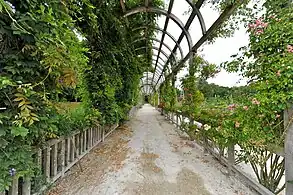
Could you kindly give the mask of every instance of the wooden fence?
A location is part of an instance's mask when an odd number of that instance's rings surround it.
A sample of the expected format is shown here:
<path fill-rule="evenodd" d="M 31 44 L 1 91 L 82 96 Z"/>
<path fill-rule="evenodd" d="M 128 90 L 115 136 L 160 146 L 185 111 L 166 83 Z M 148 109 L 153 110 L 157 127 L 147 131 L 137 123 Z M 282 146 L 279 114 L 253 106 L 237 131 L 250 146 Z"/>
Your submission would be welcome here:
<path fill-rule="evenodd" d="M 118 123 L 114 125 L 105 127 L 99 125 L 95 127 L 87 129 L 83 131 L 79 131 L 67 137 L 60 137 L 59 139 L 55 139 L 49 140 L 44 148 L 37 150 L 34 156 L 37 164 L 41 172 L 45 179 L 43 187 L 42 187 L 35 192 L 32 189 L 35 178 L 23 177 L 19 177 L 15 176 L 9 190 L 5 192 L 0 193 L 0 195 L 22 195 L 41 194 L 47 187 L 49 185 L 53 183 L 58 179 L 64 176 L 65 172 L 69 170 L 72 166 L 79 162 L 81 158 L 85 156 L 89 151 L 103 141 L 118 127 Z M 133 107 L 128 114 L 130 118 L 134 115 L 138 108 L 139 107 Z"/>
<path fill-rule="evenodd" d="M 211 140 L 204 139 L 202 143 L 201 143 L 205 150 L 205 152 L 209 152 L 211 154 L 220 161 L 220 163 L 226 166 L 230 172 L 233 172 L 240 176 L 242 180 L 243 180 L 252 188 L 259 193 L 263 195 L 274 195 L 274 194 L 254 179 L 248 174 L 240 169 L 235 163 L 236 161 L 235 151 L 235 147 L 231 146 L 226 149 L 228 154 L 224 155 L 223 151 L 221 151 L 217 148 L 216 148 L 214 142 L 213 144 Z M 175 125 L 178 128 L 183 131 L 185 131 L 184 127 L 180 124 L 187 123 L 195 125 L 197 125 L 200 129 L 201 125 L 201 124 L 195 121 L 191 120 L 187 117 L 183 115 L 180 111 L 176 112 L 166 112 L 165 110 L 159 109 L 161 113 L 165 116 L 165 118 Z"/>

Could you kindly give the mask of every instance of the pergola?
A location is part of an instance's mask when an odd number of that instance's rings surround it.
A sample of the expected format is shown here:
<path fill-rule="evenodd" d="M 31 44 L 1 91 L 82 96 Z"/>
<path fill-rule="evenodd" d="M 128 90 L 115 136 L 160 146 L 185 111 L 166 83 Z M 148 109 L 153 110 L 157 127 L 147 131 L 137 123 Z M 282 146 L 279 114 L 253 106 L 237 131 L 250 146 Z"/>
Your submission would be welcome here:
<path fill-rule="evenodd" d="M 197 51 L 202 45 L 233 12 L 243 1 L 238 0 L 226 7 L 226 8 L 208 29 L 206 29 L 205 21 L 201 13 L 201 7 L 206 0 L 199 0 L 195 3 L 190 0 L 179 0 L 187 2 L 191 9 L 188 19 L 185 24 L 176 15 L 172 13 L 173 6 L 175 0 L 170 0 L 166 11 L 161 8 L 151 6 L 151 0 L 145 0 L 145 5 L 127 10 L 125 7 L 125 0 L 119 0 L 125 17 L 128 17 L 139 13 L 156 14 L 165 16 L 165 21 L 163 27 L 157 26 L 154 27 L 147 24 L 138 28 L 132 29 L 132 31 L 145 30 L 144 36 L 134 40 L 133 43 L 144 41 L 146 42 L 146 46 L 137 48 L 134 50 L 137 52 L 146 52 L 150 49 L 157 51 L 157 54 L 153 54 L 152 65 L 155 71 L 146 71 L 141 79 L 141 90 L 143 94 L 147 95 L 152 93 L 157 90 L 162 83 L 166 80 L 177 74 L 187 61 L 191 64 L 193 57 L 197 52 Z M 198 20 L 200 25 L 201 37 L 194 45 L 189 29 L 196 17 Z M 172 33 L 167 31 L 170 19 L 182 30 L 180 35 L 177 39 Z M 153 30 L 162 33 L 161 39 L 149 37 L 147 35 L 147 30 Z M 182 41 L 184 38 L 187 40 L 188 50 L 188 54 L 183 55 Z M 175 46 L 173 48 L 168 45 L 165 38 L 167 36 L 174 42 Z M 152 48 L 149 48 L 147 40 L 152 41 Z M 177 58 L 176 53 L 179 49 L 179 57 Z M 160 43 L 158 47 L 155 46 L 156 43 Z M 165 52 L 162 48 L 166 49 Z"/>

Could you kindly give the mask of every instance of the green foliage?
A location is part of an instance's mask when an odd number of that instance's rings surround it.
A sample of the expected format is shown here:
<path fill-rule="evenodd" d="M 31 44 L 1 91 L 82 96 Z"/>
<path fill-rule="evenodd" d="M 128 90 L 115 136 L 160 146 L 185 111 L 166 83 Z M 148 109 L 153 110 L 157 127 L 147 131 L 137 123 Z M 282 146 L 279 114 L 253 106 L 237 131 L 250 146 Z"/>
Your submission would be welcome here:
<path fill-rule="evenodd" d="M 133 105 L 137 100 L 138 95 L 137 91 L 142 73 L 151 65 L 144 66 L 143 62 L 147 62 L 150 56 L 146 54 L 143 59 L 134 53 L 133 37 L 137 37 L 141 32 L 138 31 L 134 32 L 128 30 L 144 24 L 146 20 L 154 23 L 154 17 L 144 17 L 140 14 L 132 17 L 127 21 L 121 18 L 121 8 L 118 1 L 103 2 L 101 1 L 93 4 L 91 9 L 87 8 L 83 14 L 88 18 L 78 24 L 87 41 L 87 44 L 90 49 L 89 54 L 91 69 L 86 71 L 86 87 L 89 92 L 89 99 L 92 105 L 102 113 L 103 123 L 110 124 L 117 122 L 124 119 L 126 115 L 125 110 L 129 109 L 129 105 Z M 143 3 L 143 1 L 127 1 L 126 6 L 131 7 Z M 95 17 L 90 17 L 93 13 Z M 151 36 L 152 31 L 148 32 Z"/>
<path fill-rule="evenodd" d="M 170 81 L 165 81 L 160 87 L 160 101 L 162 108 L 163 106 L 165 110 L 170 111 L 175 111 L 176 99 L 176 88 L 174 86 L 174 82 L 171 83 Z"/>
<path fill-rule="evenodd" d="M 0 57 L 0 107 L 6 108 L 0 111 L 0 191 L 8 187 L 12 179 L 9 172 L 11 169 L 16 170 L 16 176 L 28 175 L 34 175 L 36 169 L 34 165 L 32 155 L 34 146 L 41 146 L 46 140 L 70 133 L 75 130 L 80 130 L 96 123 L 100 116 L 100 112 L 90 107 L 85 97 L 84 102 L 85 106 L 84 110 L 76 110 L 77 113 L 58 114 L 56 110 L 51 106 L 51 102 L 59 99 L 58 95 L 62 95 L 64 88 L 71 88 L 73 91 L 77 87 L 80 96 L 86 97 L 88 93 L 84 85 L 84 72 L 89 69 L 88 60 L 85 54 L 88 50 L 82 42 L 77 37 L 78 32 L 75 26 L 75 22 L 70 14 L 69 8 L 72 2 L 64 2 L 40 0 L 32 1 L 4 1 L 0 0 L 0 34 L 1 38 Z"/>
<path fill-rule="evenodd" d="M 217 99 L 217 98 L 224 99 L 232 99 L 237 101 L 241 101 L 242 97 L 246 96 L 247 97 L 248 97 L 256 93 L 250 86 L 230 87 L 219 86 L 219 85 L 211 83 L 208 83 L 206 80 L 200 79 L 198 83 L 198 89 L 203 93 L 205 98 L 208 100 Z"/>
<path fill-rule="evenodd" d="M 234 144 L 240 145 L 243 150 L 239 154 L 242 160 L 250 163 L 260 183 L 276 194 L 283 188 L 277 189 L 280 179 L 284 173 L 284 161 L 278 161 L 280 155 L 273 155 L 274 152 L 278 152 L 283 146 L 287 127 L 284 127 L 284 123 L 283 114 L 287 107 L 292 101 L 292 84 L 291 80 L 292 70 L 293 49 L 292 45 L 293 33 L 288 29 L 292 29 L 292 4 L 287 1 L 273 1 L 267 0 L 264 4 L 266 11 L 264 15 L 260 18 L 253 15 L 247 17 L 249 38 L 249 46 L 240 49 L 239 54 L 234 56 L 235 60 L 224 64 L 224 68 L 231 72 L 241 72 L 243 76 L 249 79 L 249 85 L 242 88 L 244 93 L 248 92 L 248 97 L 241 94 L 230 99 L 222 100 L 216 98 L 217 103 L 209 101 L 202 109 L 200 119 L 202 123 L 212 125 L 209 129 L 205 131 L 205 135 L 220 145 L 227 146 Z M 270 172 L 267 171 L 267 164 L 271 163 Z M 228 93 L 231 89 L 225 89 Z"/>

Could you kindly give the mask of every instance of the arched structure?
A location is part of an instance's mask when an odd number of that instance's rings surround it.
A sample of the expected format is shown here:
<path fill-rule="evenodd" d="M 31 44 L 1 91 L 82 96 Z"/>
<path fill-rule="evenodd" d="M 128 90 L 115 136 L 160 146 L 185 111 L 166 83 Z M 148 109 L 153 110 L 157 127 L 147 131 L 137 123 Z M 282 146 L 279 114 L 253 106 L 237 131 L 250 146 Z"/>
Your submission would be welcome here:
<path fill-rule="evenodd" d="M 154 74 L 148 71 L 144 75 L 146 83 L 142 83 L 142 85 L 152 85 L 152 89 L 157 90 L 158 86 L 180 70 L 189 59 L 190 64 L 198 49 L 233 12 L 237 7 L 241 5 L 244 1 L 237 1 L 227 6 L 220 16 L 214 22 L 208 30 L 206 30 L 205 22 L 200 10 L 203 4 L 206 0 L 199 0 L 195 3 L 190 0 L 179 0 L 187 2 L 191 9 L 189 17 L 185 24 L 174 14 L 172 12 L 173 6 L 175 0 L 169 0 L 168 8 L 165 10 L 161 8 L 150 6 L 151 0 L 145 0 L 145 5 L 128 10 L 126 11 L 125 0 L 119 0 L 125 17 L 128 17 L 140 13 L 144 13 L 148 14 L 151 13 L 166 16 L 165 22 L 163 27 L 146 25 L 133 29 L 132 32 L 142 30 L 148 31 L 149 29 L 158 31 L 162 33 L 162 36 L 160 40 L 152 37 L 148 37 L 146 32 L 142 38 L 140 38 L 134 41 L 136 42 L 144 40 L 146 41 L 151 40 L 155 42 L 159 42 L 159 47 L 148 48 L 148 45 L 139 48 L 135 48 L 135 51 L 153 49 L 158 51 L 158 55 L 152 55 L 156 58 L 151 62 L 154 67 Z M 202 35 L 195 45 L 193 45 L 191 36 L 189 32 L 189 29 L 196 16 L 199 22 Z M 166 30 L 171 19 L 182 31 L 180 35 L 177 39 L 169 32 Z M 185 36 L 188 46 L 188 53 L 183 57 L 183 50 L 181 43 Z M 168 36 L 175 44 L 172 50 L 165 42 L 165 36 Z M 180 57 L 177 62 L 176 54 L 177 48 L 180 53 Z M 164 47 L 168 49 L 169 54 L 161 49 Z M 161 55 L 165 57 L 166 61 L 162 59 Z M 172 67 L 167 65 L 172 63 Z M 166 78 L 163 76 L 166 75 Z"/>
<path fill-rule="evenodd" d="M 183 50 L 179 43 L 177 41 L 173 35 L 172 37 L 172 34 L 167 31 L 166 31 L 161 28 L 156 26 L 157 27 L 153 27 L 141 26 L 143 27 L 139 27 L 132 30 L 133 31 L 135 31 L 143 29 L 147 29 L 147 28 L 156 30 L 166 34 L 175 44 L 179 49 L 180 53 L 181 59 L 183 58 Z"/>
<path fill-rule="evenodd" d="M 171 49 L 167 44 L 163 43 L 163 45 L 171 52 L 170 56 L 171 54 L 173 58 L 176 59 L 176 55 L 173 53 Z M 145 41 L 148 39 L 144 37 L 142 38 L 140 38 L 133 41 L 132 43 L 135 43 L 141 41 Z M 147 38 L 150 40 L 160 43 L 160 40 L 159 40 L 155 38 Z M 161 49 L 160 51 L 158 47 L 158 51 L 163 52 Z M 148 47 L 145 46 L 144 48 L 146 49 Z M 152 48 L 154 48 L 153 46 Z"/>
<path fill-rule="evenodd" d="M 157 65 L 160 65 L 156 67 L 160 70 L 158 71 L 162 71 L 164 66 L 163 64 L 162 66 L 162 64 L 158 62 Z M 136 48 L 135 51 L 144 50 L 145 50 L 148 48 L 144 46 L 145 47 Z M 169 56 L 165 52 L 161 50 L 161 52 L 168 60 Z M 152 49 L 157 50 L 159 52 L 160 51 L 158 47 L 154 47 L 153 45 Z M 176 57 L 172 52 L 171 55 L 172 55 L 175 60 L 176 58 Z M 172 66 L 171 67 L 172 69 Z"/>

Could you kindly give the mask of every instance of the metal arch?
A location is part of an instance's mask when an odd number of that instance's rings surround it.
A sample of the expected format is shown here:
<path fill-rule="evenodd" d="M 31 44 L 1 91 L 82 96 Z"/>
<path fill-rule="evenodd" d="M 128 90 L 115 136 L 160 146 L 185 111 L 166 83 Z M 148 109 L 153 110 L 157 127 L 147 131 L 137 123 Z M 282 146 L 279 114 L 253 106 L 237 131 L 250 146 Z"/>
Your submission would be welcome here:
<path fill-rule="evenodd" d="M 206 32 L 206 28 L 204 20 L 202 15 L 199 9 L 199 8 L 202 4 L 204 0 L 200 1 L 199 0 L 197 4 L 195 4 L 191 1 L 190 0 L 186 0 L 189 5 L 191 6 L 193 11 L 191 12 L 195 12 L 196 16 L 197 15 L 202 31 L 203 36 Z M 187 30 L 189 28 L 188 26 Z M 193 22 L 193 19 L 192 20 Z"/>
<path fill-rule="evenodd" d="M 158 57 L 161 61 L 162 60 L 163 63 L 167 63 L 166 62 L 162 57 L 157 55 L 153 55 L 154 57 Z"/>
<path fill-rule="evenodd" d="M 153 61 L 152 65 L 155 65 L 155 61 L 157 60 L 153 59 L 152 58 L 152 63 Z M 158 63 L 159 65 L 163 67 L 163 66 L 159 61 Z M 161 67 L 160 72 L 162 69 Z"/>
<path fill-rule="evenodd" d="M 152 86 L 153 88 L 153 85 L 151 84 L 144 84 L 139 87 L 142 88 L 146 86 Z"/>
<path fill-rule="evenodd" d="M 199 47 L 208 39 L 215 30 L 219 28 L 222 23 L 228 18 L 230 17 L 232 13 L 236 10 L 238 6 L 239 6 L 244 3 L 242 2 L 237 2 L 239 3 L 234 3 L 227 7 L 221 14 L 217 19 L 211 26 L 207 31 L 197 42 L 190 51 L 184 58 L 184 59 L 179 61 L 176 67 L 173 68 L 172 73 L 171 73 L 166 76 L 166 79 L 170 78 L 172 75 L 173 72 L 174 73 L 178 71 L 183 67 L 185 62 L 192 56 L 193 52 L 196 52 Z"/>
<path fill-rule="evenodd" d="M 161 64 L 159 61 L 158 64 L 161 66 L 159 70 L 162 71 L 163 70 L 163 64 Z M 155 59 L 152 59 L 153 64 L 152 65 L 155 65 L 156 60 Z M 155 70 L 155 71 L 158 72 Z M 162 67 L 162 68 L 161 68 Z M 169 69 L 169 68 L 168 68 Z M 169 70 L 168 70 L 169 71 Z"/>
<path fill-rule="evenodd" d="M 154 90 L 153 87 L 148 86 L 150 85 L 142 85 L 141 87 L 141 91 L 144 96 L 144 94 L 149 95 L 151 93 L 150 90 L 154 91 L 152 90 Z M 145 88 L 148 87 L 149 87 L 149 90 Z"/>
<path fill-rule="evenodd" d="M 160 62 L 158 61 L 159 59 L 164 63 L 162 64 L 166 64 L 166 60 L 165 62 L 161 57 L 162 56 L 154 55 L 152 56 L 154 57 L 158 57 L 157 63 L 158 62 Z M 171 70 L 167 65 L 166 68 L 167 66 L 169 73 Z M 153 60 L 155 60 L 154 58 Z M 158 63 L 158 64 L 159 64 L 160 63 Z M 171 66 L 171 68 L 172 68 L 172 67 Z M 164 68 L 163 69 L 164 71 Z"/>
<path fill-rule="evenodd" d="M 157 57 L 161 60 L 162 60 L 163 63 L 166 63 L 166 61 L 159 56 L 157 55 L 153 55 L 153 57 Z M 161 63 L 159 64 L 163 67 Z M 167 68 L 169 69 L 168 65 Z M 153 60 L 154 60 L 154 59 L 153 58 Z"/>
<path fill-rule="evenodd" d="M 159 77 L 159 73 L 154 72 L 156 73 L 150 72 L 145 72 L 142 74 L 152 73 L 150 74 L 155 74 L 155 76 Z M 146 78 L 144 74 L 141 78 L 141 79 Z"/>
<path fill-rule="evenodd" d="M 140 48 L 136 48 L 135 51 L 138 51 L 142 49 L 146 49 L 146 47 L 138 47 Z M 168 55 L 163 51 L 161 51 L 164 56 L 168 59 Z M 158 51 L 159 51 L 159 48 L 155 47 L 152 47 L 152 49 L 154 49 Z M 173 57 L 176 59 L 174 55 L 173 53 Z"/>
<path fill-rule="evenodd" d="M 163 63 L 162 65 L 159 61 L 158 63 L 163 69 Z M 151 61 L 155 63 L 157 61 L 155 59 L 151 59 L 153 60 Z M 154 65 L 155 65 L 155 64 L 154 63 Z M 162 69 L 161 68 L 161 70 L 162 70 Z"/>
<path fill-rule="evenodd" d="M 205 24 L 203 18 L 200 11 L 199 10 L 202 5 L 204 1 L 205 0 L 198 0 L 196 4 L 193 4 L 190 0 L 186 0 L 192 8 L 192 12 L 189 17 L 185 25 L 185 29 L 189 29 L 189 28 L 193 21 L 196 15 L 197 15 L 200 22 L 201 28 L 202 28 L 203 36 L 205 36 L 207 32 L 206 33 Z M 178 43 L 181 43 L 182 39 L 183 41 L 184 33 L 182 32 L 179 37 L 178 39 Z M 172 52 L 176 52 L 177 48 L 177 46 L 176 44 Z M 189 52 L 189 58 L 193 56 L 193 53 L 190 53 L 191 51 L 190 49 Z M 192 62 L 192 58 L 190 62 L 191 64 Z M 168 64 L 169 60 L 169 58 L 167 62 Z M 194 52 L 196 52 L 195 50 Z"/>
<path fill-rule="evenodd" d="M 134 28 L 132 31 L 134 32 L 135 31 L 147 28 L 151 28 L 155 30 L 157 30 L 163 33 L 164 33 L 170 37 L 177 46 L 179 49 L 181 57 L 182 60 L 183 56 L 183 52 L 182 48 L 173 35 L 168 32 L 169 31 L 163 31 L 165 30 L 157 26 L 153 27 L 151 27 L 141 26 L 141 27 Z"/>
<path fill-rule="evenodd" d="M 143 80 L 145 81 L 141 83 L 143 84 L 147 84 L 145 83 L 149 84 L 152 84 L 154 87 L 153 83 L 154 85 L 155 83 L 151 81 L 153 79 L 149 78 L 145 80 Z"/>
<path fill-rule="evenodd" d="M 142 12 L 151 12 L 165 15 L 166 17 L 166 19 L 164 29 L 165 31 L 167 28 L 167 26 L 170 18 L 179 26 L 186 37 L 188 43 L 189 51 L 191 51 L 192 40 L 190 35 L 188 31 L 185 27 L 181 20 L 176 16 L 173 14 L 171 12 L 174 1 L 175 0 L 170 0 L 169 7 L 168 11 L 159 8 L 151 7 L 141 7 L 135 8 L 129 11 L 124 14 L 124 17 L 127 17 L 134 14 Z M 162 40 L 160 45 L 160 49 L 161 48 L 163 40 L 164 40 L 165 34 L 162 35 Z M 161 76 L 166 68 L 165 66 L 164 66 L 163 70 L 161 74 Z M 155 68 L 156 69 L 158 59 L 157 57 Z M 166 64 L 165 65 L 167 65 L 169 61 L 169 59 L 168 59 Z M 177 48 L 176 45 L 175 47 Z M 160 56 L 160 51 L 159 54 Z M 152 79 L 154 79 L 153 77 Z M 158 81 L 157 82 L 158 84 Z"/>
<path fill-rule="evenodd" d="M 205 0 L 198 0 L 195 4 L 190 0 L 186 0 L 186 1 L 192 8 L 192 13 L 189 18 L 185 26 L 184 25 L 185 30 L 187 30 L 192 22 L 194 18 L 194 17 L 196 14 L 198 18 L 200 23 L 203 34 L 205 34 L 206 33 L 205 24 L 202 16 L 199 10 L 199 9 Z M 164 14 L 165 13 L 159 13 L 167 16 L 167 18 L 165 22 L 165 27 L 169 26 L 168 25 L 169 18 L 170 18 L 176 23 L 171 16 L 171 11 L 173 6 L 174 0 L 170 0 L 168 12 L 164 11 L 166 10 L 161 10 L 167 13 Z M 137 12 L 153 12 L 158 13 L 158 10 L 150 10 L 148 4 L 149 6 L 149 0 L 145 0 L 145 8 L 140 8 L 143 9 Z M 179 44 L 176 44 L 173 50 L 175 54 L 177 48 L 181 49 L 180 48 L 179 41 L 180 43 L 184 36 L 184 29 L 181 28 L 182 30 L 180 37 L 177 42 Z M 167 67 L 166 66 L 162 66 L 163 68 L 163 70 L 160 76 L 160 77 L 164 76 L 164 71 Z M 191 56 L 194 51 L 192 51 L 189 49 L 188 57 L 187 59 Z M 168 34 L 162 30 L 163 34 L 162 39 L 161 43 L 162 43 L 164 39 L 165 34 Z M 167 65 L 170 59 L 171 59 L 171 55 L 170 55 L 165 65 Z M 129 13 L 133 11 L 132 9 L 132 11 L 129 12 L 124 15 L 131 15 L 135 13 Z M 186 61 L 186 57 L 177 64 L 179 65 L 181 61 Z M 156 70 L 156 66 L 158 61 L 158 57 L 155 66 L 155 72 Z M 133 10 L 135 10 L 139 10 L 139 8 L 137 8 Z M 158 55 L 160 55 L 160 52 L 162 51 L 159 51 Z M 124 7 L 121 4 L 122 8 Z M 160 50 L 161 48 L 161 44 L 160 45 Z M 165 30 L 166 31 L 166 28 L 164 28 Z M 176 69 L 178 67 L 177 65 Z M 181 58 L 182 60 L 182 55 Z M 119 0 L 121 1 L 123 0 Z"/>
<path fill-rule="evenodd" d="M 141 50 L 142 49 L 146 49 L 146 48 L 144 45 L 143 47 L 139 47 L 134 50 L 135 51 Z M 166 56 L 167 60 L 169 56 L 168 56 L 166 52 L 162 51 L 163 55 Z M 152 49 L 159 51 L 159 48 L 158 47 L 154 47 L 153 45 Z M 176 59 L 176 57 L 174 53 L 171 53 L 171 55 L 174 56 L 172 57 Z"/>
<path fill-rule="evenodd" d="M 152 80 L 151 78 L 144 76 L 141 78 L 141 83 L 144 84 L 145 83 L 149 83 L 150 80 L 150 84 L 155 84 Z M 160 77 L 159 76 L 158 74 L 154 74 L 156 77 L 156 79 Z"/>
<path fill-rule="evenodd" d="M 163 43 L 162 43 L 171 53 L 171 54 L 174 58 L 176 61 L 176 56 L 175 55 L 172 51 L 171 49 L 167 44 Z M 146 40 L 147 38 L 143 37 L 138 39 L 137 39 L 132 42 L 133 43 L 137 43 L 135 42 Z M 148 38 L 149 39 L 153 41 L 161 43 L 159 42 L 161 41 L 155 38 L 150 38 L 152 37 Z M 154 48 L 153 46 L 152 48 Z M 168 59 L 168 56 L 167 57 Z"/>
<path fill-rule="evenodd" d="M 144 78 L 148 78 L 143 80 L 142 79 L 142 83 L 153 83 L 148 81 L 151 81 L 151 78 L 144 77 Z"/>
<path fill-rule="evenodd" d="M 158 69 L 159 71 L 162 71 L 163 70 L 163 65 L 158 61 L 158 63 L 161 67 L 159 67 L 160 69 Z M 153 64 L 152 65 L 155 65 L 156 60 L 155 59 L 152 59 Z M 169 74 L 170 70 L 168 66 L 167 73 Z M 159 72 L 156 69 L 155 72 Z M 161 76 L 164 78 L 164 75 Z M 158 73 L 159 75 L 160 73 Z M 158 66 L 157 67 L 158 67 Z M 162 68 L 161 67 L 162 67 Z"/>
<path fill-rule="evenodd" d="M 153 84 L 151 83 L 142 83 L 140 84 L 141 88 L 142 88 L 146 86 L 152 86 L 150 88 L 154 91 L 155 90 L 154 86 L 154 82 Z"/>
<path fill-rule="evenodd" d="M 165 10 L 160 8 L 152 7 L 137 7 L 125 13 L 124 16 L 125 17 L 132 16 L 130 15 L 136 14 L 142 12 L 149 12 L 161 14 L 165 15 L 168 18 L 172 19 L 181 29 L 184 33 L 188 42 L 189 50 L 191 50 L 192 46 L 192 40 L 189 32 L 185 29 L 184 25 L 180 19 L 175 15 L 171 13 L 169 13 Z"/>

